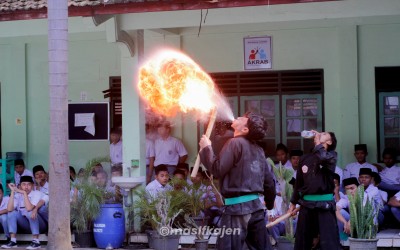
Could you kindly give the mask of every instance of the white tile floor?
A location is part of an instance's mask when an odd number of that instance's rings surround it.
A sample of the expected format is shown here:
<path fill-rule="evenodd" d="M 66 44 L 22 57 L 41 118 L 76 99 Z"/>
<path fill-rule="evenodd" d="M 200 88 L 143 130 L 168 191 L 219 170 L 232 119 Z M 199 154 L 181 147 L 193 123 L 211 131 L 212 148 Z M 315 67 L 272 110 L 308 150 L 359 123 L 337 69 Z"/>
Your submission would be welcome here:
<path fill-rule="evenodd" d="M 386 248 L 389 247 L 400 247 L 400 229 L 388 229 L 380 231 L 377 235 L 378 241 L 378 247 Z M 131 235 L 130 240 L 131 243 L 147 243 L 147 234 L 137 234 Z M 18 241 L 24 243 L 24 245 L 20 245 L 20 247 L 15 249 L 24 249 L 30 244 L 27 242 L 31 241 L 31 235 L 23 234 L 25 235 L 18 235 Z M 188 245 L 193 244 L 194 240 L 194 236 L 182 236 L 180 240 L 180 244 L 184 245 Z M 47 241 L 47 235 L 41 234 L 39 238 L 42 243 L 42 248 L 43 250 Z M 216 236 L 212 236 L 209 242 L 210 246 L 214 246 L 216 242 Z M 345 242 L 341 242 L 343 246 L 348 246 L 348 241 L 343 241 Z M 76 250 L 93 249 L 95 248 L 75 248 Z M 0 234 L 0 239 L 5 239 L 4 234 Z"/>
<path fill-rule="evenodd" d="M 400 229 L 388 229 L 380 231 L 377 235 L 378 240 L 379 239 L 377 244 L 379 248 L 380 247 L 400 247 L 400 237 L 399 232 L 400 234 Z M 349 244 L 349 242 L 347 241 L 343 241 L 341 242 L 343 246 L 348 246 Z"/>

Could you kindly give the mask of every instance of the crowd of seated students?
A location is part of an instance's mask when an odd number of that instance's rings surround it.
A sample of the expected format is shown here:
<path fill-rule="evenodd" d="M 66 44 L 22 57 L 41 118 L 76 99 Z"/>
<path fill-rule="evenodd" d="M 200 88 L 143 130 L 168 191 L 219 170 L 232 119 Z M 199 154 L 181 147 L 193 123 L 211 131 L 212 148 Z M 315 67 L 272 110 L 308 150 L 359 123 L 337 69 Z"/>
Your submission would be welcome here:
<path fill-rule="evenodd" d="M 49 177 L 43 166 L 39 165 L 34 166 L 31 171 L 26 169 L 24 161 L 21 158 L 14 161 L 15 168 L 14 179 L 14 183 L 9 183 L 8 187 L 10 191 L 10 196 L 4 196 L 4 188 L 0 183 L 0 216 L 1 228 L 6 237 L 6 242 L 0 246 L 5 249 L 18 247 L 17 234 L 32 234 L 32 241 L 26 249 L 37 249 L 42 248 L 39 239 L 39 234 L 43 233 L 47 233 L 48 229 Z M 118 203 L 122 203 L 123 197 L 126 193 L 123 189 L 111 182 L 111 179 L 100 163 L 93 167 L 88 181 L 105 191 L 105 202 Z M 76 174 L 75 170 L 71 165 L 69 169 L 71 185 L 70 201 L 75 202 L 79 194 L 78 185 L 84 175 L 84 169 L 82 169 Z M 111 167 L 111 176 L 122 176 L 122 165 L 116 165 Z"/>
<path fill-rule="evenodd" d="M 153 198 L 157 198 L 160 193 L 172 190 L 179 190 L 185 192 L 198 192 L 200 201 L 204 203 L 204 208 L 201 212 L 199 217 L 208 218 L 207 225 L 214 226 L 218 223 L 218 219 L 221 213 L 220 209 L 223 205 L 222 197 L 216 194 L 218 193 L 215 186 L 211 184 L 212 178 L 204 171 L 200 168 L 196 176 L 190 178 L 190 184 L 188 181 L 189 168 L 188 164 L 182 163 L 177 168 L 171 177 L 169 174 L 168 167 L 164 165 L 159 165 L 155 170 L 155 179 L 146 186 L 146 192 Z"/>
<path fill-rule="evenodd" d="M 400 167 L 396 164 L 397 156 L 396 150 L 389 148 L 385 149 L 382 154 L 383 164 L 371 164 L 367 162 L 368 151 L 366 144 L 358 144 L 353 147 L 356 161 L 348 164 L 343 168 L 336 166 L 334 178 L 335 182 L 335 190 L 333 190 L 337 204 L 337 212 L 338 226 L 342 236 L 349 232 L 349 226 L 348 195 L 353 195 L 356 188 L 360 185 L 364 186 L 367 197 L 373 200 L 379 210 L 378 222 L 380 228 L 395 227 L 400 225 Z M 185 191 L 185 185 L 198 186 L 204 194 L 202 198 L 206 203 L 202 216 L 211 218 L 209 224 L 213 225 L 217 224 L 223 205 L 223 197 L 219 196 L 215 185 L 211 185 L 212 179 L 207 173 L 200 170 L 195 178 L 190 178 L 189 164 L 185 163 L 188 154 L 181 140 L 171 136 L 172 124 L 167 121 L 163 121 L 155 127 L 146 124 L 146 190 L 153 196 L 157 196 L 158 193 L 174 189 Z M 47 230 L 48 182 L 48 177 L 43 167 L 39 165 L 34 167 L 32 172 L 26 169 L 23 160 L 15 160 L 15 186 L 10 186 L 11 192 L 10 197 L 2 197 L 2 189 L 0 189 L 0 218 L 7 240 L 7 244 L 1 246 L 5 248 L 14 247 L 17 243 L 16 239 L 17 229 L 28 229 L 32 234 L 33 239 L 29 249 L 35 249 L 39 247 L 38 234 Z M 105 202 L 123 202 L 124 190 L 111 182 L 107 172 L 103 168 L 101 164 L 97 164 L 93 169 L 90 175 L 90 181 L 110 194 Z M 294 185 L 297 171 L 302 168 L 298 165 L 304 152 L 297 148 L 290 149 L 281 143 L 276 146 L 276 154 L 272 157 L 277 163 L 279 162 L 286 168 L 293 170 L 293 178 L 290 184 Z M 279 184 L 276 182 L 277 194 L 274 209 L 266 212 L 266 223 L 273 221 L 282 216 L 280 191 Z M 70 166 L 71 186 L 71 202 L 80 194 L 75 186 L 83 175 L 83 168 L 76 174 L 74 169 Z M 285 226 L 283 222 L 268 230 L 271 235 L 276 238 L 285 234 Z M 116 163 L 111 166 L 111 176 L 122 176 L 122 164 Z M 171 184 L 171 177 L 181 180 L 184 185 L 177 183 Z M 26 206 L 25 199 L 29 200 L 30 206 Z M 118 135 L 119 142 L 121 133 L 112 132 Z M 36 223 L 39 229 L 36 231 Z M 223 139 L 228 140 L 229 136 Z M 225 129 L 223 134 L 227 134 Z"/>
<path fill-rule="evenodd" d="M 5 249 L 18 247 L 17 239 L 17 235 L 23 233 L 28 233 L 32 234 L 32 240 L 30 244 L 26 249 L 39 249 L 41 246 L 39 239 L 39 234 L 48 232 L 48 215 L 49 191 L 48 176 L 42 165 L 33 166 L 32 172 L 25 167 L 25 163 L 21 158 L 14 161 L 15 168 L 14 179 L 14 183 L 9 183 L 8 187 L 10 191 L 10 196 L 4 196 L 4 187 L 0 184 L 0 214 L 2 229 L 6 237 L 6 243 L 0 246 Z"/>
<path fill-rule="evenodd" d="M 335 199 L 337 203 L 337 217 L 340 236 L 342 240 L 347 239 L 350 228 L 349 200 L 347 195 L 354 195 L 355 191 L 359 185 L 363 185 L 365 192 L 365 197 L 368 197 L 372 201 L 378 215 L 376 223 L 379 227 L 379 230 L 387 228 L 400 228 L 400 166 L 396 162 L 398 155 L 396 150 L 392 148 L 385 148 L 382 155 L 383 164 L 372 164 L 367 162 L 368 153 L 366 144 L 356 144 L 354 147 L 355 162 L 347 164 L 343 169 L 336 165 L 334 177 L 335 187 L 333 191 Z M 298 155 L 302 156 L 302 151 L 296 149 L 290 150 L 284 145 L 280 143 L 276 148 L 275 162 L 280 163 L 285 167 L 293 170 L 293 178 L 295 178 L 298 169 L 299 159 Z M 282 215 L 281 207 L 282 199 L 280 195 L 279 183 L 276 183 L 277 191 L 274 210 L 268 211 L 267 221 L 274 221 Z M 275 240 L 279 236 L 285 235 L 285 227 L 283 221 L 268 230 Z M 293 185 L 294 180 L 290 181 Z"/>

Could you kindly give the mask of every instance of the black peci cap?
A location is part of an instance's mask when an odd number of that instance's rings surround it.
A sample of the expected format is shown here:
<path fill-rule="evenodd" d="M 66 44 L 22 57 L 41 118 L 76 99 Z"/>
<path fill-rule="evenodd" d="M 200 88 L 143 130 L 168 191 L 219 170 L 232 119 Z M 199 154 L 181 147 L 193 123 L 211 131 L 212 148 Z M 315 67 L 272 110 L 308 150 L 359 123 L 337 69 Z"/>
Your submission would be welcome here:
<path fill-rule="evenodd" d="M 360 168 L 359 175 L 368 175 L 372 176 L 372 170 L 369 168 Z"/>
<path fill-rule="evenodd" d="M 33 178 L 30 176 L 22 176 L 20 179 L 20 183 L 25 182 L 27 182 L 34 183 Z"/>
<path fill-rule="evenodd" d="M 358 180 L 356 179 L 358 178 L 353 177 L 349 178 L 343 179 L 343 185 L 344 187 L 350 185 L 354 184 L 354 185 L 358 186 L 359 184 Z"/>
<path fill-rule="evenodd" d="M 365 152 L 367 152 L 367 145 L 365 144 L 357 144 L 355 145 L 354 146 L 354 151 L 358 151 L 361 150 Z"/>

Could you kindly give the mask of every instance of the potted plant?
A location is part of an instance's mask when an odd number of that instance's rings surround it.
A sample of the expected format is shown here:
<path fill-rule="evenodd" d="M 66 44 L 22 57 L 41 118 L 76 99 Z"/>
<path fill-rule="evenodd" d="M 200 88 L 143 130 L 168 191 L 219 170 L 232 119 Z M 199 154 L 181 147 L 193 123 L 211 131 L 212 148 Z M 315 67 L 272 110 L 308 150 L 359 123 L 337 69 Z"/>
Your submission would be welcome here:
<path fill-rule="evenodd" d="M 283 167 L 280 162 L 278 167 L 274 163 L 269 157 L 267 160 L 270 165 L 271 165 L 278 183 L 279 183 L 281 193 L 282 201 L 282 206 L 281 208 L 282 214 L 286 214 L 289 208 L 290 204 L 290 200 L 292 196 L 293 192 L 293 186 L 289 183 L 293 177 L 293 170 Z M 283 250 L 286 249 L 294 249 L 294 234 L 293 217 L 289 217 L 289 218 L 285 220 L 285 235 L 278 239 L 278 248 Z"/>
<path fill-rule="evenodd" d="M 195 239 L 194 241 L 196 250 L 207 250 L 208 248 L 208 244 L 209 240 L 204 237 L 205 236 L 204 234 L 203 227 L 207 225 L 199 226 L 199 222 L 194 220 L 195 219 L 188 214 L 185 214 L 185 219 L 186 223 L 185 224 L 186 228 L 187 228 L 191 229 L 191 232 L 195 233 Z M 194 229 L 196 230 L 192 230 L 192 229 Z"/>
<path fill-rule="evenodd" d="M 195 222 L 199 226 L 205 226 L 207 223 L 207 219 L 202 212 L 205 208 L 205 199 L 202 199 L 203 195 L 205 194 L 205 190 L 203 189 L 201 185 L 197 185 L 193 184 L 194 185 L 188 185 L 187 184 L 185 194 L 188 196 L 185 200 L 185 213 L 189 215 L 190 219 Z"/>
<path fill-rule="evenodd" d="M 206 194 L 206 189 L 204 189 L 205 186 L 202 187 L 201 183 L 197 184 L 189 185 L 186 186 L 187 190 L 186 195 L 188 196 L 185 200 L 185 222 L 185 227 L 191 229 L 191 232 L 195 233 L 195 248 L 198 250 L 204 250 L 208 249 L 208 239 L 205 239 L 204 232 L 203 228 L 207 226 L 209 218 L 205 216 L 204 212 L 202 213 L 206 207 L 207 199 L 204 195 Z"/>
<path fill-rule="evenodd" d="M 378 225 L 377 221 L 378 213 L 379 209 L 374 205 L 373 199 L 367 196 L 365 197 L 364 187 L 361 184 L 357 189 L 357 190 L 355 195 L 348 195 L 349 200 L 350 204 L 349 211 L 350 209 L 350 233 L 351 237 L 349 237 L 350 250 L 353 249 L 357 249 L 372 250 L 377 249 L 377 240 L 376 236 L 378 229 Z"/>
<path fill-rule="evenodd" d="M 198 250 L 204 250 L 208 249 L 209 238 L 205 238 L 204 233 L 210 231 L 205 227 L 209 226 L 210 218 L 211 211 L 207 212 L 207 209 L 211 209 L 213 206 L 222 207 L 223 203 L 222 198 L 216 188 L 212 178 L 206 174 L 207 179 L 201 178 L 193 181 L 193 185 L 187 185 L 185 186 L 187 197 L 185 200 L 185 227 L 190 229 L 191 233 L 195 235 L 195 248 Z"/>
<path fill-rule="evenodd" d="M 72 184 L 72 188 L 74 191 L 74 195 L 71 204 L 71 223 L 74 228 L 75 242 L 81 247 L 91 247 L 95 246 L 93 234 L 93 222 L 99 214 L 101 205 L 103 202 L 104 194 L 104 190 L 97 188 L 95 184 L 90 181 L 89 177 L 92 169 L 97 163 L 106 161 L 109 158 L 101 157 L 89 160 L 85 167 L 83 176 Z"/>
<path fill-rule="evenodd" d="M 172 190 L 164 192 L 160 192 L 155 198 L 144 190 L 136 190 L 135 194 L 137 198 L 132 208 L 131 209 L 137 210 L 136 215 L 140 217 L 142 224 L 148 223 L 151 226 L 152 230 L 146 231 L 150 248 L 157 250 L 169 250 L 178 249 L 180 236 L 173 228 L 173 224 L 178 215 L 184 211 L 183 207 L 186 196 L 184 192 Z"/>

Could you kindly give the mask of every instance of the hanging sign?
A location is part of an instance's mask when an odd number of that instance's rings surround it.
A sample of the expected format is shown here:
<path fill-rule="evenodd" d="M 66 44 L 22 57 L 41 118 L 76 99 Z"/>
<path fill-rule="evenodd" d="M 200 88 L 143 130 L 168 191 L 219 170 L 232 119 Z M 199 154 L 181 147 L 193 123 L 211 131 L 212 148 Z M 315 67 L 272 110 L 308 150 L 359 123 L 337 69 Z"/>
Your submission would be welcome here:
<path fill-rule="evenodd" d="M 244 70 L 255 70 L 272 69 L 272 40 L 270 36 L 266 36 L 264 37 L 252 37 L 244 38 Z"/>

